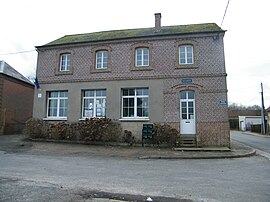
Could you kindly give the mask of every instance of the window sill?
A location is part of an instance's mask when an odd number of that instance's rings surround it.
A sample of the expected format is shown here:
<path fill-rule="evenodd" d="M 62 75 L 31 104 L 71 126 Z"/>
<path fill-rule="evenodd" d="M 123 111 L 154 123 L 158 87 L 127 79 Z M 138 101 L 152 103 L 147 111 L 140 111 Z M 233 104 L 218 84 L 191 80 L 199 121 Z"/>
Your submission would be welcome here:
<path fill-rule="evenodd" d="M 137 66 L 139 67 L 135 66 L 132 66 L 131 69 L 133 71 L 150 71 L 154 69 L 150 66 Z"/>
<path fill-rule="evenodd" d="M 71 75 L 74 73 L 71 71 L 58 71 L 54 74 L 57 76 L 64 75 Z"/>
<path fill-rule="evenodd" d="M 106 117 L 92 117 L 90 118 L 80 118 L 79 121 L 85 121 L 86 119 L 90 120 L 91 119 L 104 119 Z"/>
<path fill-rule="evenodd" d="M 92 67 L 91 72 L 92 73 L 110 73 L 111 72 L 110 68 L 105 68 L 107 69 L 103 68 L 105 69 L 95 69 L 97 68 L 93 69 Z"/>
<path fill-rule="evenodd" d="M 194 69 L 199 67 L 195 64 L 181 64 L 183 65 L 179 65 L 174 68 L 176 69 Z"/>
<path fill-rule="evenodd" d="M 151 119 L 147 118 L 122 118 L 118 120 L 121 122 L 147 122 Z"/>
<path fill-rule="evenodd" d="M 47 117 L 42 119 L 45 121 L 67 121 L 67 117 Z"/>

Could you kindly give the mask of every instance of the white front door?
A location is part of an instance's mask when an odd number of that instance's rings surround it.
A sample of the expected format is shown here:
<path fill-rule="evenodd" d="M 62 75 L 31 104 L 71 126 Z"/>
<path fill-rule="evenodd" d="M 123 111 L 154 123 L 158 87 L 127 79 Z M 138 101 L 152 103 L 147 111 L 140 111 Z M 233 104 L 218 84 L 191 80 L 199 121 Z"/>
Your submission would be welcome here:
<path fill-rule="evenodd" d="M 195 128 L 196 123 L 195 116 L 195 95 L 194 91 L 182 91 L 180 94 L 180 134 L 196 134 L 196 126 Z"/>

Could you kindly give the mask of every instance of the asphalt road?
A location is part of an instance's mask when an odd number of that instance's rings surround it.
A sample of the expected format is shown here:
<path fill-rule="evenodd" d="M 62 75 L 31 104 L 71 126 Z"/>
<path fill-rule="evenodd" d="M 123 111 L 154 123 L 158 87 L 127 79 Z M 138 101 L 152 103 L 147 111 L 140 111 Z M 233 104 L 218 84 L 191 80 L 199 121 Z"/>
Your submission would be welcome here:
<path fill-rule="evenodd" d="M 176 199 L 191 199 L 188 201 L 205 201 L 209 202 L 224 201 L 241 201 L 269 201 L 270 197 L 270 161 L 264 157 L 258 156 L 236 159 L 208 160 L 143 160 L 99 157 L 97 156 L 87 156 L 79 154 L 70 156 L 65 154 L 52 155 L 46 152 L 37 154 L 16 150 L 16 153 L 12 152 L 0 152 L 0 201 L 92 201 L 87 199 L 94 193 L 99 194 L 103 192 L 112 194 L 117 193 L 124 197 L 128 195 L 150 197 L 154 198 L 158 196 L 169 197 Z"/>
<path fill-rule="evenodd" d="M 267 137 L 258 135 L 255 136 L 251 135 L 247 134 L 249 133 L 245 133 L 238 131 L 231 131 L 231 137 L 232 139 L 250 146 L 256 149 L 258 149 L 262 151 L 270 154 L 270 136 Z"/>

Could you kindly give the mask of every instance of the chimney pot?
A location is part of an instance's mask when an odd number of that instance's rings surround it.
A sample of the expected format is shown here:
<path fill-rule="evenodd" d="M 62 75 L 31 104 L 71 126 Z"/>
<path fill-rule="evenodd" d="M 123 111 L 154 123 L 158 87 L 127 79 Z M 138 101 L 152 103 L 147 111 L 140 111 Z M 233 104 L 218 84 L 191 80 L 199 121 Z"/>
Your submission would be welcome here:
<path fill-rule="evenodd" d="M 155 13 L 155 32 L 160 32 L 161 30 L 161 13 Z"/>

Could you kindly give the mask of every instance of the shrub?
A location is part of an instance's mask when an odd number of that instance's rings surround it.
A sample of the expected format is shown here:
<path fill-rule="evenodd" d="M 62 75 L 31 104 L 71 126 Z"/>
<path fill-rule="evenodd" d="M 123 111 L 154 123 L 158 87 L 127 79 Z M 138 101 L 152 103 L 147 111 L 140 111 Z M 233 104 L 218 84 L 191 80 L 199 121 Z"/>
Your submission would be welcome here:
<path fill-rule="evenodd" d="M 136 141 L 135 137 L 133 136 L 131 131 L 125 130 L 124 131 L 123 138 L 123 142 L 126 143 L 127 143 L 132 146 Z"/>
<path fill-rule="evenodd" d="M 69 131 L 70 133 L 69 127 L 70 129 L 70 125 L 64 122 L 56 122 L 58 123 L 49 124 L 48 137 L 48 138 L 58 140 L 68 140 L 72 138 L 70 138 L 70 134 Z"/>
<path fill-rule="evenodd" d="M 120 134 L 121 136 L 121 127 L 119 123 L 115 122 L 114 123 L 111 119 L 105 118 L 94 118 L 92 119 L 87 119 L 78 123 L 78 128 L 80 136 L 79 139 L 85 141 L 99 141 L 106 142 L 115 141 L 119 140 Z"/>
<path fill-rule="evenodd" d="M 168 124 L 154 124 L 154 143 L 158 145 L 166 143 L 167 144 L 172 147 L 176 145 L 176 143 L 177 137 L 179 133 L 176 129 L 172 127 Z"/>
<path fill-rule="evenodd" d="M 23 134 L 27 137 L 35 139 L 46 139 L 47 135 L 46 134 L 46 129 L 48 128 L 48 124 L 43 121 L 44 120 L 36 119 L 32 119 L 28 121 L 27 121 L 23 130 Z"/>

